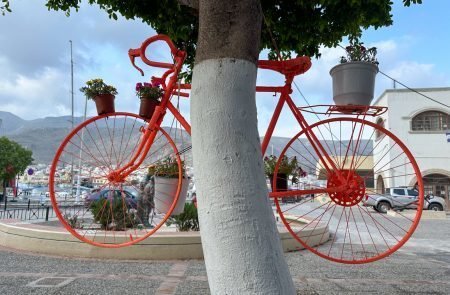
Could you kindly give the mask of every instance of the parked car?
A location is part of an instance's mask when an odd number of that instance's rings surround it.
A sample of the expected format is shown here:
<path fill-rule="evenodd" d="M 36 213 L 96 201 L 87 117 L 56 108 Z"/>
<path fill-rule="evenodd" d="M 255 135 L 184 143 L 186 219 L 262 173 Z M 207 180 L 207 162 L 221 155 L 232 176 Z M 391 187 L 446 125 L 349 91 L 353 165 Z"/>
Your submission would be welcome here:
<path fill-rule="evenodd" d="M 73 186 L 72 189 L 71 196 L 75 197 L 77 193 L 77 190 L 79 193 L 81 198 L 84 199 L 92 192 L 92 188 L 81 186 L 78 188 L 77 186 Z"/>
<path fill-rule="evenodd" d="M 382 213 L 386 213 L 390 209 L 398 210 L 409 209 L 417 209 L 417 203 L 418 191 L 414 189 L 410 188 L 402 187 L 396 187 L 394 188 L 388 188 L 385 194 L 377 194 L 379 195 L 368 194 L 363 200 L 363 205 L 373 207 L 377 211 Z M 446 207 L 445 200 L 439 197 L 436 197 L 431 195 L 427 195 L 424 199 L 424 205 L 423 209 L 426 210 L 443 211 Z"/>
<path fill-rule="evenodd" d="M 125 197 L 125 201 L 128 209 L 129 208 L 137 209 L 137 205 L 139 197 L 128 190 L 125 189 L 121 191 L 121 190 L 116 189 L 112 190 L 108 189 L 104 189 L 102 190 L 94 193 L 87 196 L 84 203 L 86 208 L 89 208 L 94 201 L 97 201 L 102 199 L 115 200 L 113 199 L 119 200 Z"/>

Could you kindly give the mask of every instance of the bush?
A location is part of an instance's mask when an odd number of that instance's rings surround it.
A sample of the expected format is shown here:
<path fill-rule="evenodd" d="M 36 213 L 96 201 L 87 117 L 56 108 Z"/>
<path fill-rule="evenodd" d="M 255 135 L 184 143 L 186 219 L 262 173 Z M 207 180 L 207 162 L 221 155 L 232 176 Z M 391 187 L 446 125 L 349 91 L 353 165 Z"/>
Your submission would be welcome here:
<path fill-rule="evenodd" d="M 112 206 L 109 199 L 102 199 L 92 202 L 90 208 L 92 213 L 94 217 L 94 221 L 101 224 L 102 229 L 111 230 L 124 230 L 127 228 L 131 228 L 136 227 L 138 223 L 136 214 L 128 209 L 124 210 L 124 205 L 126 209 L 126 204 L 123 203 L 122 199 L 116 198 L 112 202 Z"/>
<path fill-rule="evenodd" d="M 77 229 L 83 229 L 82 220 L 80 220 L 78 219 L 78 215 L 74 214 L 72 217 L 71 214 L 66 214 L 65 213 L 64 218 L 66 221 L 72 228 Z"/>
<path fill-rule="evenodd" d="M 278 174 L 283 174 L 296 176 L 299 168 L 298 160 L 295 156 L 289 159 L 286 155 L 284 155 L 280 163 L 279 167 Z M 264 158 L 265 172 L 267 176 L 268 176 L 274 175 L 275 167 L 278 161 L 277 157 L 273 155 Z"/>
<path fill-rule="evenodd" d="M 175 216 L 170 217 L 167 222 L 167 225 L 171 226 L 169 225 L 175 224 L 178 230 L 181 231 L 199 231 L 199 223 L 197 209 L 193 203 L 185 203 L 184 211 L 180 214 Z"/>

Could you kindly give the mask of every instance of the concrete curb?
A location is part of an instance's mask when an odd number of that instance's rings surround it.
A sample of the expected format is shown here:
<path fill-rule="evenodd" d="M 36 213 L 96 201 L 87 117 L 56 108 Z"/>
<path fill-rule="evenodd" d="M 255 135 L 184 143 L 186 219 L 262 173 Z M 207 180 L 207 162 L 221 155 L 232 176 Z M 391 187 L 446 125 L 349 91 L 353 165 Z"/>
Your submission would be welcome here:
<path fill-rule="evenodd" d="M 421 220 L 433 220 L 437 219 L 442 220 L 447 218 L 447 214 L 446 211 L 444 211 L 422 210 Z M 394 217 L 405 217 L 414 218 L 416 210 L 412 213 L 405 211 L 400 212 L 402 213 L 398 213 L 392 210 L 387 210 L 387 215 Z"/>
<path fill-rule="evenodd" d="M 113 249 L 96 247 L 80 241 L 67 232 L 56 229 L 50 226 L 46 227 L 42 226 L 35 228 L 29 224 L 22 222 L 0 222 L 0 245 L 10 248 L 38 253 L 62 256 L 76 257 L 136 260 L 140 259 L 149 260 L 194 259 L 199 259 L 203 258 L 200 235 L 199 232 L 158 232 L 147 239 L 134 245 L 127 247 Z M 295 251 L 303 248 L 300 243 L 296 240 L 283 228 L 279 228 L 280 236 L 282 243 L 284 252 Z M 321 238 L 326 237 L 325 241 L 329 239 L 329 235 L 323 235 L 324 231 L 328 232 L 328 228 L 324 226 L 319 226 L 313 230 L 302 231 L 302 235 L 306 236 L 311 235 L 308 239 L 308 244 L 312 245 L 316 245 Z"/>

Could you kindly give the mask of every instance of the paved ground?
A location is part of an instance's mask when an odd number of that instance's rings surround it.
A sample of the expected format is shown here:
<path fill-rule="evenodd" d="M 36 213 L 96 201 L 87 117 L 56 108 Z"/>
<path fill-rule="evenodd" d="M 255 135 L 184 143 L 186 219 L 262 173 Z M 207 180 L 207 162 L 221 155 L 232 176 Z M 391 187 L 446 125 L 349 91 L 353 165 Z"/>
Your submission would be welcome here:
<path fill-rule="evenodd" d="M 0 247 L 0 294 L 173 294 L 209 294 L 204 262 L 197 260 L 181 261 L 132 261 L 73 259 L 38 255 L 20 252 Z M 445 220 L 423 220 L 413 237 L 406 245 L 394 255 L 381 261 L 365 265 L 342 265 L 326 261 L 306 251 L 287 253 L 286 257 L 299 294 L 450 294 L 450 216 Z"/>

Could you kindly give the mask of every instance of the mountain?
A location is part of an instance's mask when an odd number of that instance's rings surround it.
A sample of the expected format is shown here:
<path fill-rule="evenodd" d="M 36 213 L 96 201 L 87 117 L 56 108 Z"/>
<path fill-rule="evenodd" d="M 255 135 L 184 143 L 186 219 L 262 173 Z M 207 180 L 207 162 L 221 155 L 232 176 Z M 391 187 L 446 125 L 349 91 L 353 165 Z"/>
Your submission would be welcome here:
<path fill-rule="evenodd" d="M 0 136 L 5 136 L 19 143 L 25 147 L 33 151 L 33 157 L 36 163 L 50 163 L 58 147 L 71 128 L 71 116 L 51 117 L 42 118 L 31 120 L 25 120 L 9 112 L 0 111 Z M 74 119 L 75 125 L 83 121 L 81 116 Z"/>
<path fill-rule="evenodd" d="M 33 157 L 36 163 L 49 164 L 51 163 L 58 148 L 65 138 L 71 132 L 71 116 L 49 117 L 31 120 L 24 120 L 19 117 L 7 112 L 0 112 L 0 119 L 2 123 L 0 127 L 0 136 L 5 136 L 19 143 L 33 152 Z M 111 140 L 118 145 L 120 141 L 125 141 L 126 139 L 120 137 L 121 133 L 116 132 L 115 136 L 113 130 L 122 130 L 125 125 L 125 135 L 130 133 L 132 126 L 135 137 L 140 137 L 139 126 L 133 126 L 133 120 L 115 120 L 116 126 L 109 126 L 106 119 L 104 122 L 98 120 L 97 125 L 92 124 L 89 129 L 92 133 L 94 137 L 101 141 L 99 134 L 106 134 L 106 139 Z M 189 136 L 183 131 L 183 136 L 180 136 L 180 129 L 174 129 L 164 128 L 169 134 L 175 142 L 180 150 L 191 144 Z M 92 151 L 92 157 L 100 157 L 101 147 L 98 153 L 99 148 L 95 144 L 95 140 L 91 140 L 86 131 L 86 136 L 84 140 L 85 147 L 83 149 Z M 82 118 L 78 117 L 74 118 L 75 126 L 82 122 Z M 127 148 L 127 152 L 132 153 L 134 146 L 130 145 Z M 192 161 L 191 156 L 184 160 L 188 163 Z M 77 149 L 77 147 L 68 145 L 72 150 Z M 75 136 L 72 141 L 79 140 Z"/>
<path fill-rule="evenodd" d="M 0 111 L 0 136 L 5 136 L 17 142 L 33 151 L 33 157 L 36 163 L 50 164 L 58 148 L 65 137 L 69 134 L 71 127 L 70 116 L 53 117 L 49 117 L 31 120 L 25 120 L 11 113 Z M 100 133 L 109 134 L 107 140 L 112 140 L 116 143 L 124 142 L 124 137 L 120 133 L 108 132 L 112 128 L 106 119 L 104 122 L 99 122 L 97 126 L 91 125 L 93 134 L 86 132 L 84 142 L 86 150 L 90 150 L 94 157 L 100 157 L 101 152 L 96 145 L 96 141 L 101 141 L 101 138 L 96 134 Z M 303 138 L 294 142 L 292 146 L 287 152 L 288 157 L 300 153 L 300 162 L 310 162 L 312 167 L 318 161 L 308 151 L 312 150 L 311 144 Z M 191 145 L 191 139 L 186 132 L 178 129 L 172 129 L 164 127 L 175 142 L 180 152 Z M 279 137 L 273 136 L 269 144 L 266 154 L 279 155 L 290 139 L 285 137 Z M 133 120 L 114 120 L 117 130 L 125 130 L 125 134 L 129 134 L 130 130 L 135 130 L 134 135 L 136 138 L 140 135 L 139 126 L 134 126 Z M 360 147 L 358 154 L 366 154 L 372 150 L 372 142 L 364 142 Z M 330 152 L 332 147 L 336 149 L 335 143 L 328 140 L 321 140 L 323 147 Z M 76 125 L 82 122 L 82 118 L 80 117 L 74 119 Z M 191 155 L 185 159 L 188 165 L 192 162 Z M 132 146 L 127 146 L 127 152 L 132 153 Z M 341 154 L 346 151 L 342 148 Z M 78 147 L 72 147 L 75 151 Z M 125 125 L 125 129 L 121 127 Z M 366 147 L 363 151 L 362 147 Z M 92 136 L 90 140 L 89 135 Z"/>
<path fill-rule="evenodd" d="M 0 136 L 7 135 L 22 134 L 20 133 L 35 129 L 56 128 L 71 128 L 72 125 L 71 120 L 71 116 L 49 117 L 42 118 L 30 120 L 25 120 L 9 112 L 0 111 L 0 121 L 2 122 L 0 125 Z M 81 117 L 74 117 L 74 125 L 81 123 L 84 119 Z"/>
<path fill-rule="evenodd" d="M 0 135 L 5 135 L 13 133 L 18 130 L 22 129 L 27 123 L 28 122 L 15 115 L 11 113 L 7 112 L 0 111 Z"/>

